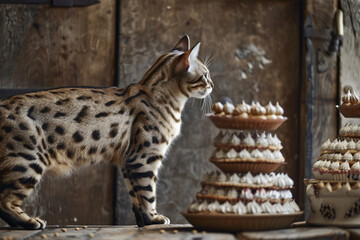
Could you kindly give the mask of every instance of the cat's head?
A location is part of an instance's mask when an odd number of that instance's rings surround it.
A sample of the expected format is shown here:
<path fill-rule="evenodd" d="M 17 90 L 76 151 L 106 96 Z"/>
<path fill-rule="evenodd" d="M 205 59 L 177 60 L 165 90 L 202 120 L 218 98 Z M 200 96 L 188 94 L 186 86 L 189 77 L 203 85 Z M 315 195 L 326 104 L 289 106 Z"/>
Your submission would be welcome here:
<path fill-rule="evenodd" d="M 177 82 L 180 90 L 183 94 L 189 97 L 200 98 L 204 98 L 212 92 L 214 85 L 210 77 L 209 71 L 206 65 L 200 61 L 197 57 L 200 49 L 200 43 L 197 43 L 194 47 L 190 49 L 190 42 L 189 38 L 186 34 L 175 46 L 170 52 L 176 54 L 176 57 L 173 62 L 172 73 L 174 78 Z"/>

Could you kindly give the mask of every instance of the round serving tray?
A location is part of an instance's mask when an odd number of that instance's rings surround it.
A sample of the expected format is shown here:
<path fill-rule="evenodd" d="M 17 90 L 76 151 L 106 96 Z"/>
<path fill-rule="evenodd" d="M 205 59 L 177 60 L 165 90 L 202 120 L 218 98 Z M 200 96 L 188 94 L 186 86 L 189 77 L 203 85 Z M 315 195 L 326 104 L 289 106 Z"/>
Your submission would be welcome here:
<path fill-rule="evenodd" d="M 264 131 L 276 130 L 281 124 L 287 120 L 287 117 L 280 118 L 274 119 L 270 118 L 264 119 L 251 117 L 247 118 L 238 117 L 223 115 L 215 115 L 211 113 L 212 114 L 206 114 L 207 117 L 213 122 L 215 126 L 219 128 L 230 129 L 256 130 L 266 130 Z"/>
<path fill-rule="evenodd" d="M 269 162 L 258 162 L 260 161 L 255 162 L 230 160 L 226 161 L 225 159 L 224 161 L 211 158 L 210 157 L 210 162 L 217 166 L 220 169 L 224 172 L 233 173 L 244 173 L 251 172 L 252 174 L 269 173 L 273 172 L 274 171 L 279 167 L 284 164 L 286 164 L 286 162 L 275 163 Z"/>
<path fill-rule="evenodd" d="M 262 230 L 275 229 L 286 228 L 292 223 L 299 217 L 303 215 L 303 211 L 299 212 L 292 213 L 266 214 L 246 214 L 242 215 L 234 214 L 210 213 L 191 213 L 183 212 L 182 214 L 196 229 L 210 231 L 225 231 L 230 232 L 251 231 Z"/>

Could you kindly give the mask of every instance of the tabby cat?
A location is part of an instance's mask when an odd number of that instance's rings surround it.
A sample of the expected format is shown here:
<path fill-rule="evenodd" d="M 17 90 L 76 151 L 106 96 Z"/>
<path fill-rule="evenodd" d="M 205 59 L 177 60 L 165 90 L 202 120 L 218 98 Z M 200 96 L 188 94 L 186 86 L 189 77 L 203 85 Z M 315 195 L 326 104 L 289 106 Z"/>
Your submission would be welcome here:
<path fill-rule="evenodd" d="M 180 132 L 181 113 L 187 100 L 191 97 L 204 98 L 211 93 L 213 86 L 207 67 L 197 59 L 200 43 L 189 49 L 189 38 L 185 35 L 176 45 L 172 51 L 160 57 L 145 75 L 139 83 L 130 85 L 123 89 L 114 87 L 102 89 L 94 88 L 61 88 L 14 96 L 0 102 L 0 217 L 11 226 L 20 226 L 27 229 L 42 229 L 46 227 L 46 221 L 28 216 L 21 208 L 22 203 L 31 193 L 46 172 L 62 175 L 68 175 L 81 166 L 95 164 L 101 162 L 110 162 L 119 166 L 122 170 L 138 226 L 168 223 L 170 219 L 156 212 L 156 184 L 158 171 L 168 147 Z"/>

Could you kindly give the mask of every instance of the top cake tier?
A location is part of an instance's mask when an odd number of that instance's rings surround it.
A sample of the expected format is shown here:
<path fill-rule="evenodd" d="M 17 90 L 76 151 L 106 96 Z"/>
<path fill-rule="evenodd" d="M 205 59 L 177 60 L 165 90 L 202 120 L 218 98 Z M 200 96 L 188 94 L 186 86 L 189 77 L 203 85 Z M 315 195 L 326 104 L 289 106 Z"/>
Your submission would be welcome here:
<path fill-rule="evenodd" d="M 258 102 L 254 102 L 250 105 L 244 101 L 240 104 L 234 105 L 228 102 L 224 104 L 220 102 L 216 102 L 212 107 L 213 113 L 207 115 L 217 128 L 231 129 L 254 130 L 263 130 L 267 131 L 272 130 L 276 130 L 287 118 L 283 116 L 284 112 L 283 108 L 280 106 L 278 102 L 274 105 L 270 102 L 267 106 L 263 106 Z"/>
<path fill-rule="evenodd" d="M 346 95 L 342 97 L 342 103 L 339 107 L 339 110 L 344 117 L 349 118 L 360 118 L 360 101 L 359 96 L 354 92 L 355 93 L 351 93 L 349 90 Z"/>

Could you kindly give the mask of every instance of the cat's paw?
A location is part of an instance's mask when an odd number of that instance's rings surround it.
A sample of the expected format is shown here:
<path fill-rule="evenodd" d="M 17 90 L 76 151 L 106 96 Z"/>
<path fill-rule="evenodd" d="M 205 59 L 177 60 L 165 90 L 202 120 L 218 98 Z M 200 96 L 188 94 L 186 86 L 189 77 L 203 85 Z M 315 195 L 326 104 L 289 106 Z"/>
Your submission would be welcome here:
<path fill-rule="evenodd" d="M 25 222 L 18 222 L 18 224 L 26 229 L 33 230 L 44 229 L 46 227 L 47 223 L 47 222 L 37 217 L 35 218 L 31 218 Z"/>
<path fill-rule="evenodd" d="M 155 216 L 154 219 L 150 220 L 153 222 L 150 224 L 170 224 L 170 219 L 167 217 L 163 215 L 159 214 Z"/>

